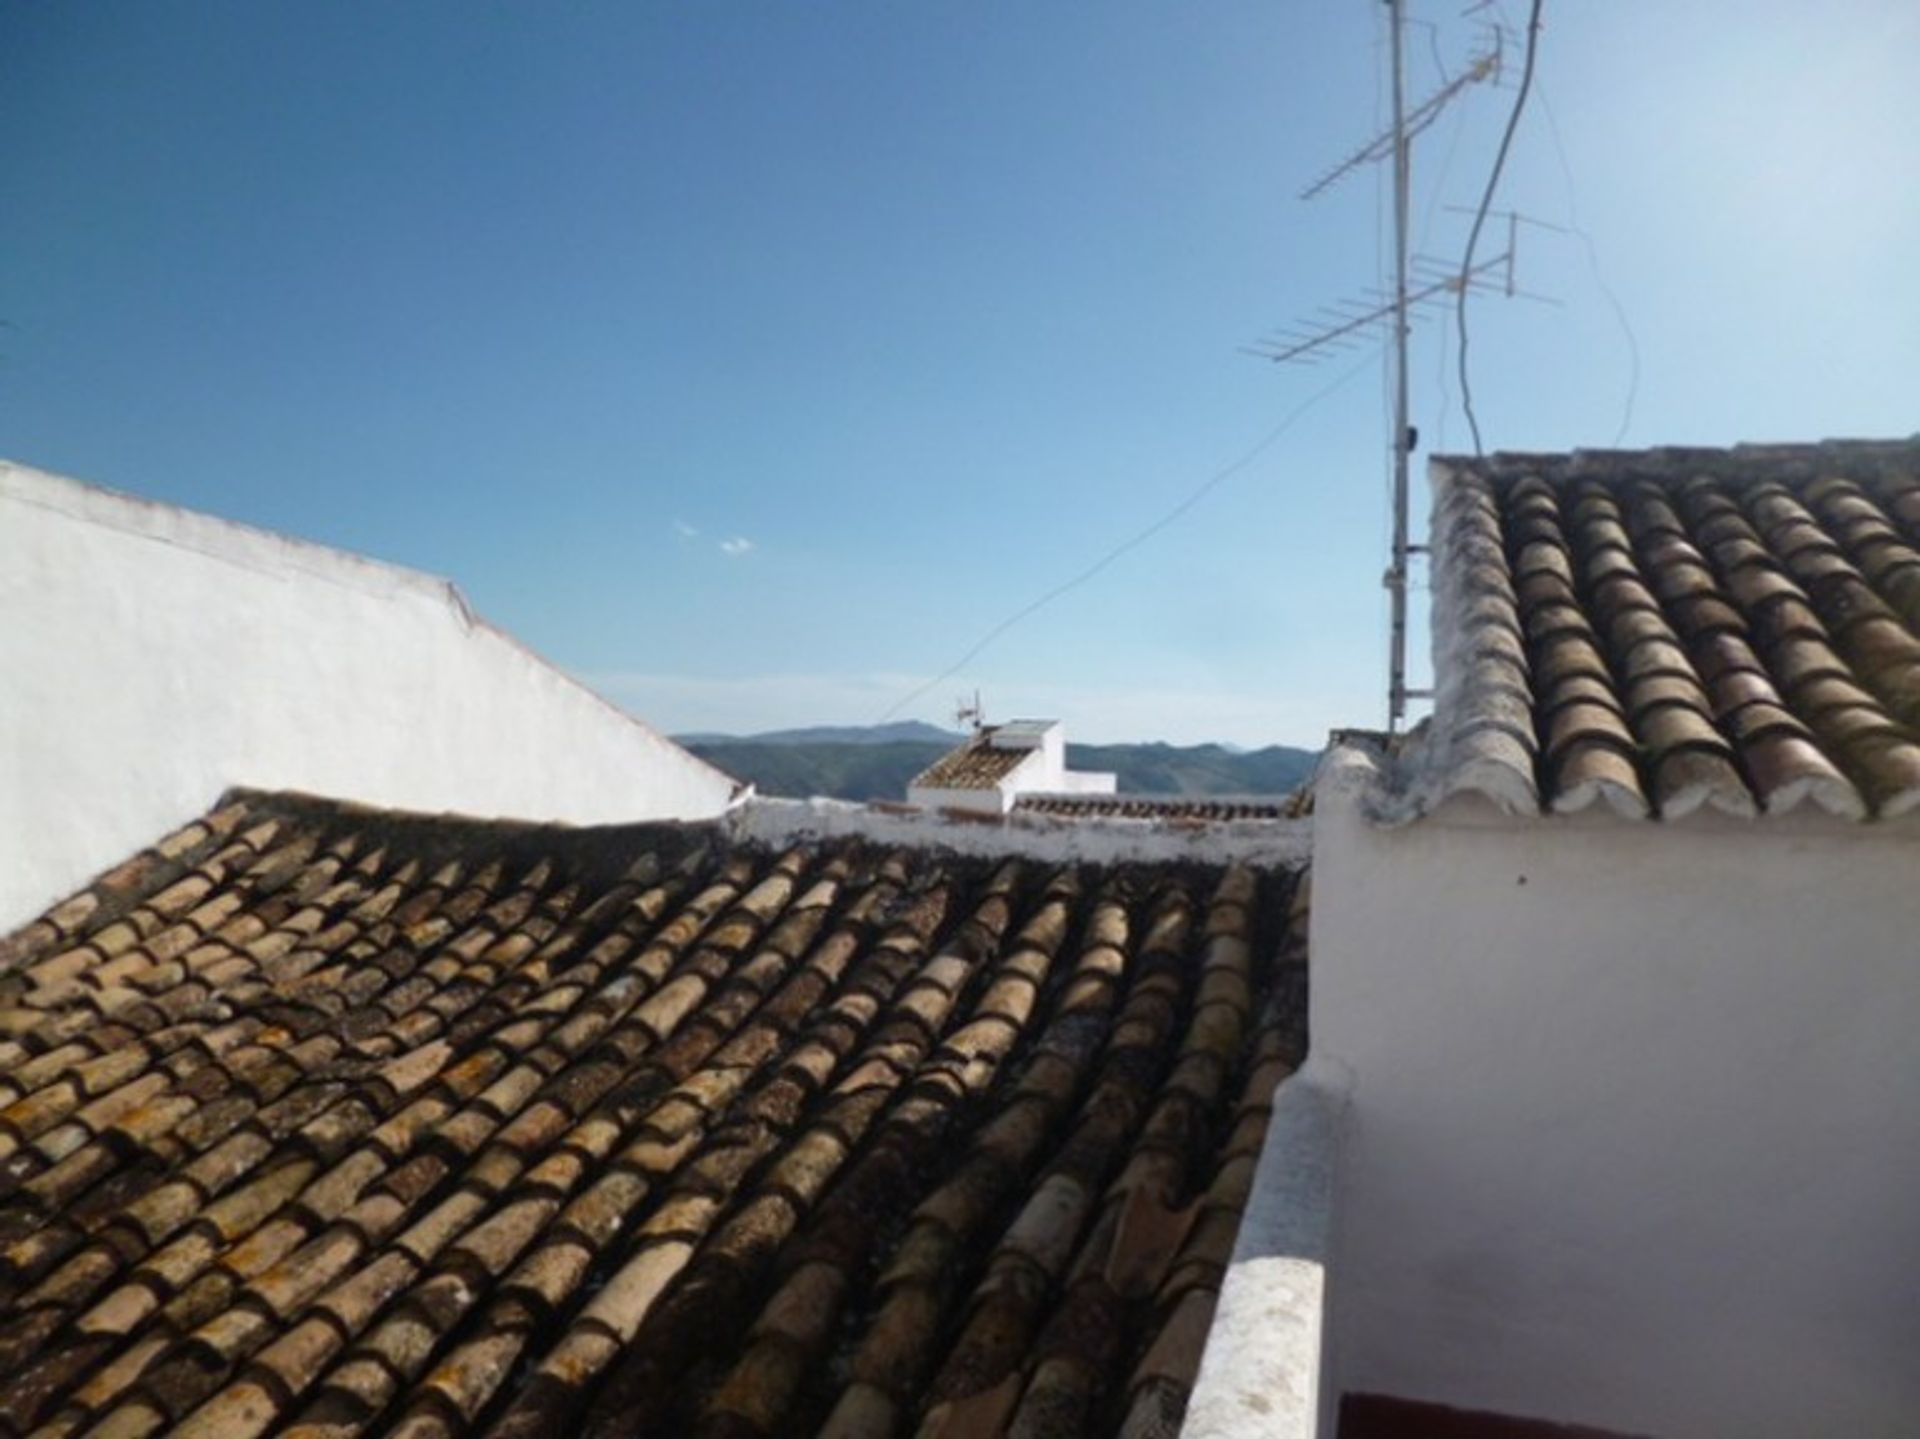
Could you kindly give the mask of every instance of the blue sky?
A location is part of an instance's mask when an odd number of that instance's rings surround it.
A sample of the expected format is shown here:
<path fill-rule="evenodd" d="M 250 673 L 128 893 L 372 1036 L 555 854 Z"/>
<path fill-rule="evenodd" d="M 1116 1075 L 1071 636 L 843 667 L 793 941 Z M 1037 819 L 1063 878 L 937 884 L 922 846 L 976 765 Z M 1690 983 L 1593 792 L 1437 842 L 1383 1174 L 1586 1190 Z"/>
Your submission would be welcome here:
<path fill-rule="evenodd" d="M 976 685 L 992 714 L 1061 714 L 1078 738 L 1319 742 L 1328 726 L 1383 718 L 1385 466 L 1382 369 L 1363 352 L 1314 370 L 1269 365 L 1237 351 L 1274 326 L 1380 281 L 1382 185 L 1370 171 L 1309 206 L 1295 193 L 1382 119 L 1382 6 L 1369 0 L 1079 4 L 109 4 L 0 6 L 0 455 L 454 577 L 484 614 L 648 720 L 674 730 L 874 721 L 1001 619 L 1148 524 L 1334 379 L 1349 378 L 1175 524 L 1019 626 L 903 713 L 939 721 Z M 1631 326 L 1640 365 L 1626 444 L 1904 434 L 1920 430 L 1919 8 L 1906 0 L 1547 0 L 1537 103 L 1522 127 L 1501 200 L 1554 225 L 1576 215 Z M 1612 443 L 1624 419 L 1630 348 L 1579 240 L 1544 229 L 1522 236 L 1519 281 L 1559 304 L 1480 300 L 1473 311 L 1474 386 L 1489 447 L 1558 449 Z M 1512 95 L 1485 88 L 1431 129 L 1415 153 L 1423 250 L 1456 254 Z M 1418 332 L 1414 410 L 1425 448 L 1466 443 L 1439 325 Z M 1476 43 L 1458 4 L 1414 4 L 1409 89 L 1426 94 Z"/>

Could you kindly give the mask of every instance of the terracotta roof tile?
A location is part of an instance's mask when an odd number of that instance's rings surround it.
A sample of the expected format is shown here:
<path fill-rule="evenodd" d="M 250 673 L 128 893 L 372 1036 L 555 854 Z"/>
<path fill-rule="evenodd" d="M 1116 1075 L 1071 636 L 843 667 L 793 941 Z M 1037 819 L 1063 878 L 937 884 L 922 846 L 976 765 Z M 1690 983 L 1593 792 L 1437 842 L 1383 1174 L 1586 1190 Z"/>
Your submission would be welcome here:
<path fill-rule="evenodd" d="M 1024 794 L 1015 799 L 1016 812 L 1045 814 L 1066 818 L 1117 818 L 1205 823 L 1289 818 L 1295 813 L 1293 798 L 1286 796 L 1272 798 L 1096 794 Z"/>
<path fill-rule="evenodd" d="M 397 816 L 291 797 L 246 795 L 181 831 L 0 943 L 0 1000 L 10 1016 L 0 1085 L 0 1430 L 21 1434 L 299 1436 L 613 1433 L 642 1423 L 686 1433 L 852 1432 L 872 1423 L 933 1434 L 1033 1429 L 1069 1415 L 1078 1432 L 1161 1433 L 1182 1412 L 1277 1081 L 1303 1058 L 1304 920 L 1281 909 L 1289 878 L 1244 870 L 983 863 L 845 842 L 764 853 L 694 825 L 582 830 Z"/>
<path fill-rule="evenodd" d="M 912 787 L 935 789 L 994 789 L 1020 765 L 1036 754 L 1032 749 L 996 748 L 990 742 L 990 732 L 984 732 L 971 738 L 942 756 L 910 782 Z"/>
<path fill-rule="evenodd" d="M 1460 789 L 1479 789 L 1509 807 L 1575 811 L 1602 800 L 1623 814 L 1676 817 L 1706 806 L 1740 816 L 1807 804 L 1852 818 L 1920 809 L 1920 453 L 1920 442 L 1446 459 L 1435 508 L 1436 710 L 1417 787 L 1430 803 Z"/>

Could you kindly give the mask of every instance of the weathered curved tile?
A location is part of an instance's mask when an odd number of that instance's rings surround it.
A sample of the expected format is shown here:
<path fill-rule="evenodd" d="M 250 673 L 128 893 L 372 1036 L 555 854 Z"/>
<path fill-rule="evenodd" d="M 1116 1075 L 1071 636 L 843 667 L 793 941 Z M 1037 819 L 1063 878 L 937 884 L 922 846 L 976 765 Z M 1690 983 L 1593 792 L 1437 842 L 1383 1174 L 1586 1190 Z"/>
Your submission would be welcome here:
<path fill-rule="evenodd" d="M 1435 700 L 1433 721 L 1390 772 L 1381 815 L 1404 820 L 1457 793 L 1480 793 L 1511 811 L 1573 812 L 1602 804 L 1623 815 L 1677 818 L 1704 808 L 1744 817 L 1812 807 L 1852 818 L 1911 813 L 1920 784 L 1920 444 L 1912 441 L 1437 459 L 1432 549 Z"/>

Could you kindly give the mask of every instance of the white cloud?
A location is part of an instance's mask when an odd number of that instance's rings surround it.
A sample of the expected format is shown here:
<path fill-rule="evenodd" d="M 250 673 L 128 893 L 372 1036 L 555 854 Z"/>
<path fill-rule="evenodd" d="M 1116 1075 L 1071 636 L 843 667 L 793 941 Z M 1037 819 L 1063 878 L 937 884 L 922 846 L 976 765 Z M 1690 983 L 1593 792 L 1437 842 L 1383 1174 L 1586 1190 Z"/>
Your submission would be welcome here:
<path fill-rule="evenodd" d="M 671 522 L 674 533 L 683 540 L 697 538 L 700 532 L 696 527 L 680 519 L 676 519 Z"/>
<path fill-rule="evenodd" d="M 736 536 L 718 541 L 718 547 L 722 553 L 731 558 L 741 557 L 755 549 L 755 542 L 743 537 Z"/>

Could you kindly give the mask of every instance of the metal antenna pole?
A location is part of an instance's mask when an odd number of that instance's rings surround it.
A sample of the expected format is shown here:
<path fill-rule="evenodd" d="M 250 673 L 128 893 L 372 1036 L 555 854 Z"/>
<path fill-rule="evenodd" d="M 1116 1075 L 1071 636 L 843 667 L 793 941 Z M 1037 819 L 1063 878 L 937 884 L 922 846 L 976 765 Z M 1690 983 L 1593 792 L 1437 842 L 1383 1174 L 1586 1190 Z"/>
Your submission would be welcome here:
<path fill-rule="evenodd" d="M 1428 313 L 1423 308 L 1464 292 L 1503 289 L 1512 297 L 1536 298 L 1514 288 L 1512 267 L 1519 220 L 1509 219 L 1507 253 L 1475 261 L 1468 267 L 1409 256 L 1411 145 L 1453 101 L 1476 85 L 1501 81 L 1506 37 L 1503 27 L 1491 27 L 1488 45 L 1425 100 L 1409 109 L 1406 100 L 1405 52 L 1406 0 L 1383 0 L 1389 10 L 1393 124 L 1319 176 L 1301 195 L 1312 199 L 1363 167 L 1391 159 L 1394 220 L 1394 273 L 1390 293 L 1369 287 L 1360 299 L 1343 301 L 1243 348 L 1246 353 L 1276 362 L 1310 364 L 1356 344 L 1371 342 L 1390 330 L 1394 396 L 1392 421 L 1393 509 L 1391 556 L 1382 579 L 1391 596 L 1388 731 L 1396 734 L 1404 722 L 1409 700 L 1432 698 L 1432 690 L 1409 688 L 1407 672 L 1407 619 L 1410 560 L 1427 547 L 1409 542 L 1410 462 L 1414 439 L 1410 416 L 1408 351 L 1412 318 Z"/>
<path fill-rule="evenodd" d="M 1406 666 L 1409 506 L 1409 456 L 1410 448 L 1408 352 L 1408 218 L 1410 187 L 1410 146 L 1405 130 L 1403 45 L 1404 0 L 1385 0 L 1390 10 L 1393 132 L 1394 266 L 1393 360 L 1394 368 L 1393 495 L 1392 557 L 1386 580 L 1391 598 L 1390 675 L 1388 730 L 1395 733 L 1404 717 L 1407 699 Z"/>

